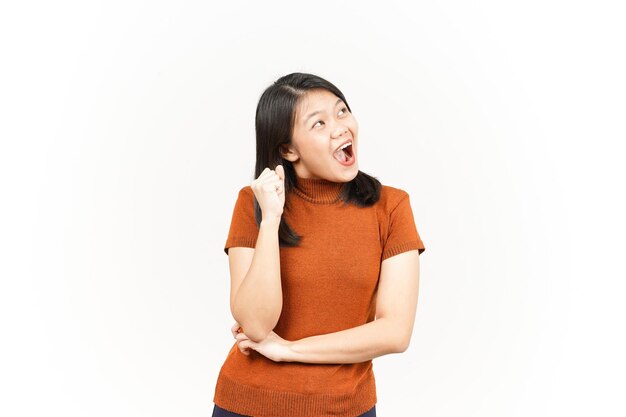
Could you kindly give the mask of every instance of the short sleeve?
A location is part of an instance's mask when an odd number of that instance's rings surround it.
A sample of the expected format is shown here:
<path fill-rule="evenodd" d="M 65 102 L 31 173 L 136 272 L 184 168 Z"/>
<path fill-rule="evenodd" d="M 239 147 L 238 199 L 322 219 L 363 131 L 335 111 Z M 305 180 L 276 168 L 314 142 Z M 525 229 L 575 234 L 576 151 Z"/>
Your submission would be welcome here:
<path fill-rule="evenodd" d="M 224 247 L 224 251 L 227 255 L 229 247 L 246 247 L 255 248 L 259 231 L 256 223 L 254 211 L 254 194 L 250 186 L 245 186 L 240 190 L 233 210 L 229 231 Z"/>
<path fill-rule="evenodd" d="M 417 230 L 410 202 L 409 194 L 400 189 L 400 201 L 392 208 L 388 218 L 389 223 L 386 228 L 387 234 L 384 240 L 381 261 L 398 254 L 411 250 L 419 249 L 419 255 L 425 251 L 425 247 Z"/>

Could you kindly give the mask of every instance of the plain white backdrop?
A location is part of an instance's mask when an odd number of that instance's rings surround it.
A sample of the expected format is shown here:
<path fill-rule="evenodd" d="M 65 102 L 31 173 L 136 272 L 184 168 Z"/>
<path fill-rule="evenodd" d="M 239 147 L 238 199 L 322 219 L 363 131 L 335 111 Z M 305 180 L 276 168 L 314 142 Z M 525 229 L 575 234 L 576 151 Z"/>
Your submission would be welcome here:
<path fill-rule="evenodd" d="M 238 189 L 252 182 L 255 156 L 254 113 L 260 93 L 278 77 L 294 71 L 316 73 L 337 85 L 344 93 L 359 123 L 359 169 L 410 193 L 417 227 L 427 248 L 421 258 L 420 297 L 412 341 L 406 353 L 375 358 L 379 416 L 624 416 L 625 362 L 624 176 L 625 106 L 624 10 L 616 2 L 514 1 L 256 2 L 231 2 L 5 2 L 0 8 L 0 197 L 0 387 L 2 416 L 210 416 L 216 377 L 232 343 L 228 264 L 223 249 Z"/>

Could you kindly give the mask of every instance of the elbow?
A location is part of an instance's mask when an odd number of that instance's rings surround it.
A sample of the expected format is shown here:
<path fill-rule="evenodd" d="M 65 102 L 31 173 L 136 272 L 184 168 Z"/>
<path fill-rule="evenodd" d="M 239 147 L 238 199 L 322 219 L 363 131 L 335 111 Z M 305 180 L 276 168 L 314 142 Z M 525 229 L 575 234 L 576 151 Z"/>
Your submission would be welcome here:
<path fill-rule="evenodd" d="M 263 326 L 258 323 L 247 323 L 247 326 L 242 325 L 242 332 L 252 341 L 256 343 L 261 343 L 268 335 L 273 329 L 266 327 L 268 326 Z"/>
<path fill-rule="evenodd" d="M 242 329 L 242 332 L 251 340 L 256 343 L 259 343 L 263 341 L 277 324 L 278 319 L 265 322 L 258 319 L 258 317 L 251 316 L 244 314 L 236 309 L 231 310 L 233 316 Z"/>
<path fill-rule="evenodd" d="M 407 350 L 410 340 L 410 334 L 405 331 L 398 331 L 403 327 L 398 322 L 384 317 L 376 317 L 376 320 L 385 321 L 386 331 L 381 333 L 381 336 L 384 340 L 385 349 L 390 353 L 401 353 Z"/>
<path fill-rule="evenodd" d="M 396 344 L 396 348 L 395 352 L 397 353 L 401 353 L 405 352 L 408 348 L 410 343 L 410 341 L 406 340 L 401 340 Z"/>
<path fill-rule="evenodd" d="M 252 341 L 256 343 L 261 343 L 268 335 L 271 331 L 272 330 L 268 330 L 259 328 L 251 328 L 250 331 L 244 329 L 244 332 L 247 337 Z"/>
<path fill-rule="evenodd" d="M 409 330 L 402 324 L 400 322 L 385 318 L 385 322 L 387 322 L 388 330 L 386 333 L 387 348 L 393 353 L 403 353 L 408 349 L 412 333 L 412 328 Z M 383 319 L 381 316 L 378 320 Z"/>
<path fill-rule="evenodd" d="M 410 345 L 411 335 L 409 334 L 408 336 L 402 337 L 398 340 L 396 341 L 395 348 L 395 352 L 398 353 L 402 353 L 406 351 Z"/>

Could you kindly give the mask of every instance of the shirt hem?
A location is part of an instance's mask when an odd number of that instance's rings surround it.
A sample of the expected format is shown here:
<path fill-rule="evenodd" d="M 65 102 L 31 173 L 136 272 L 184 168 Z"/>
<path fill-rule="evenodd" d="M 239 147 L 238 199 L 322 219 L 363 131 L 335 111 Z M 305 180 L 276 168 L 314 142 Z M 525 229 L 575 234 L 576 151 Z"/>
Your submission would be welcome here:
<path fill-rule="evenodd" d="M 242 384 L 220 372 L 217 382 L 213 402 L 219 406 L 235 413 L 257 417 L 357 417 L 371 409 L 377 402 L 375 378 L 373 374 L 365 379 L 353 392 L 345 393 L 305 393 L 277 391 Z"/>

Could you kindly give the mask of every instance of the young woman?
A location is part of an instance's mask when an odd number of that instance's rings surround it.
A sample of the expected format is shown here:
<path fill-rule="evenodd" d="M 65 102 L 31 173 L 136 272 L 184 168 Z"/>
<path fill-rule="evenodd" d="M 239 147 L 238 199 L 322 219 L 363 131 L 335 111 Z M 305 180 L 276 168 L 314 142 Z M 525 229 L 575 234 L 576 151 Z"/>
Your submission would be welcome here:
<path fill-rule="evenodd" d="M 257 154 L 254 180 L 239 191 L 224 249 L 229 258 L 231 280 L 230 307 L 236 322 L 231 330 L 236 340 L 220 371 L 215 389 L 213 417 L 231 416 L 276 417 L 376 416 L 376 389 L 372 359 L 383 355 L 402 352 L 407 349 L 413 329 L 419 287 L 419 256 L 425 249 L 415 225 L 408 193 L 404 190 L 381 184 L 377 179 L 358 169 L 358 124 L 343 94 L 335 85 L 317 76 L 303 73 L 293 73 L 280 78 L 264 91 L 256 109 L 256 136 Z"/>

